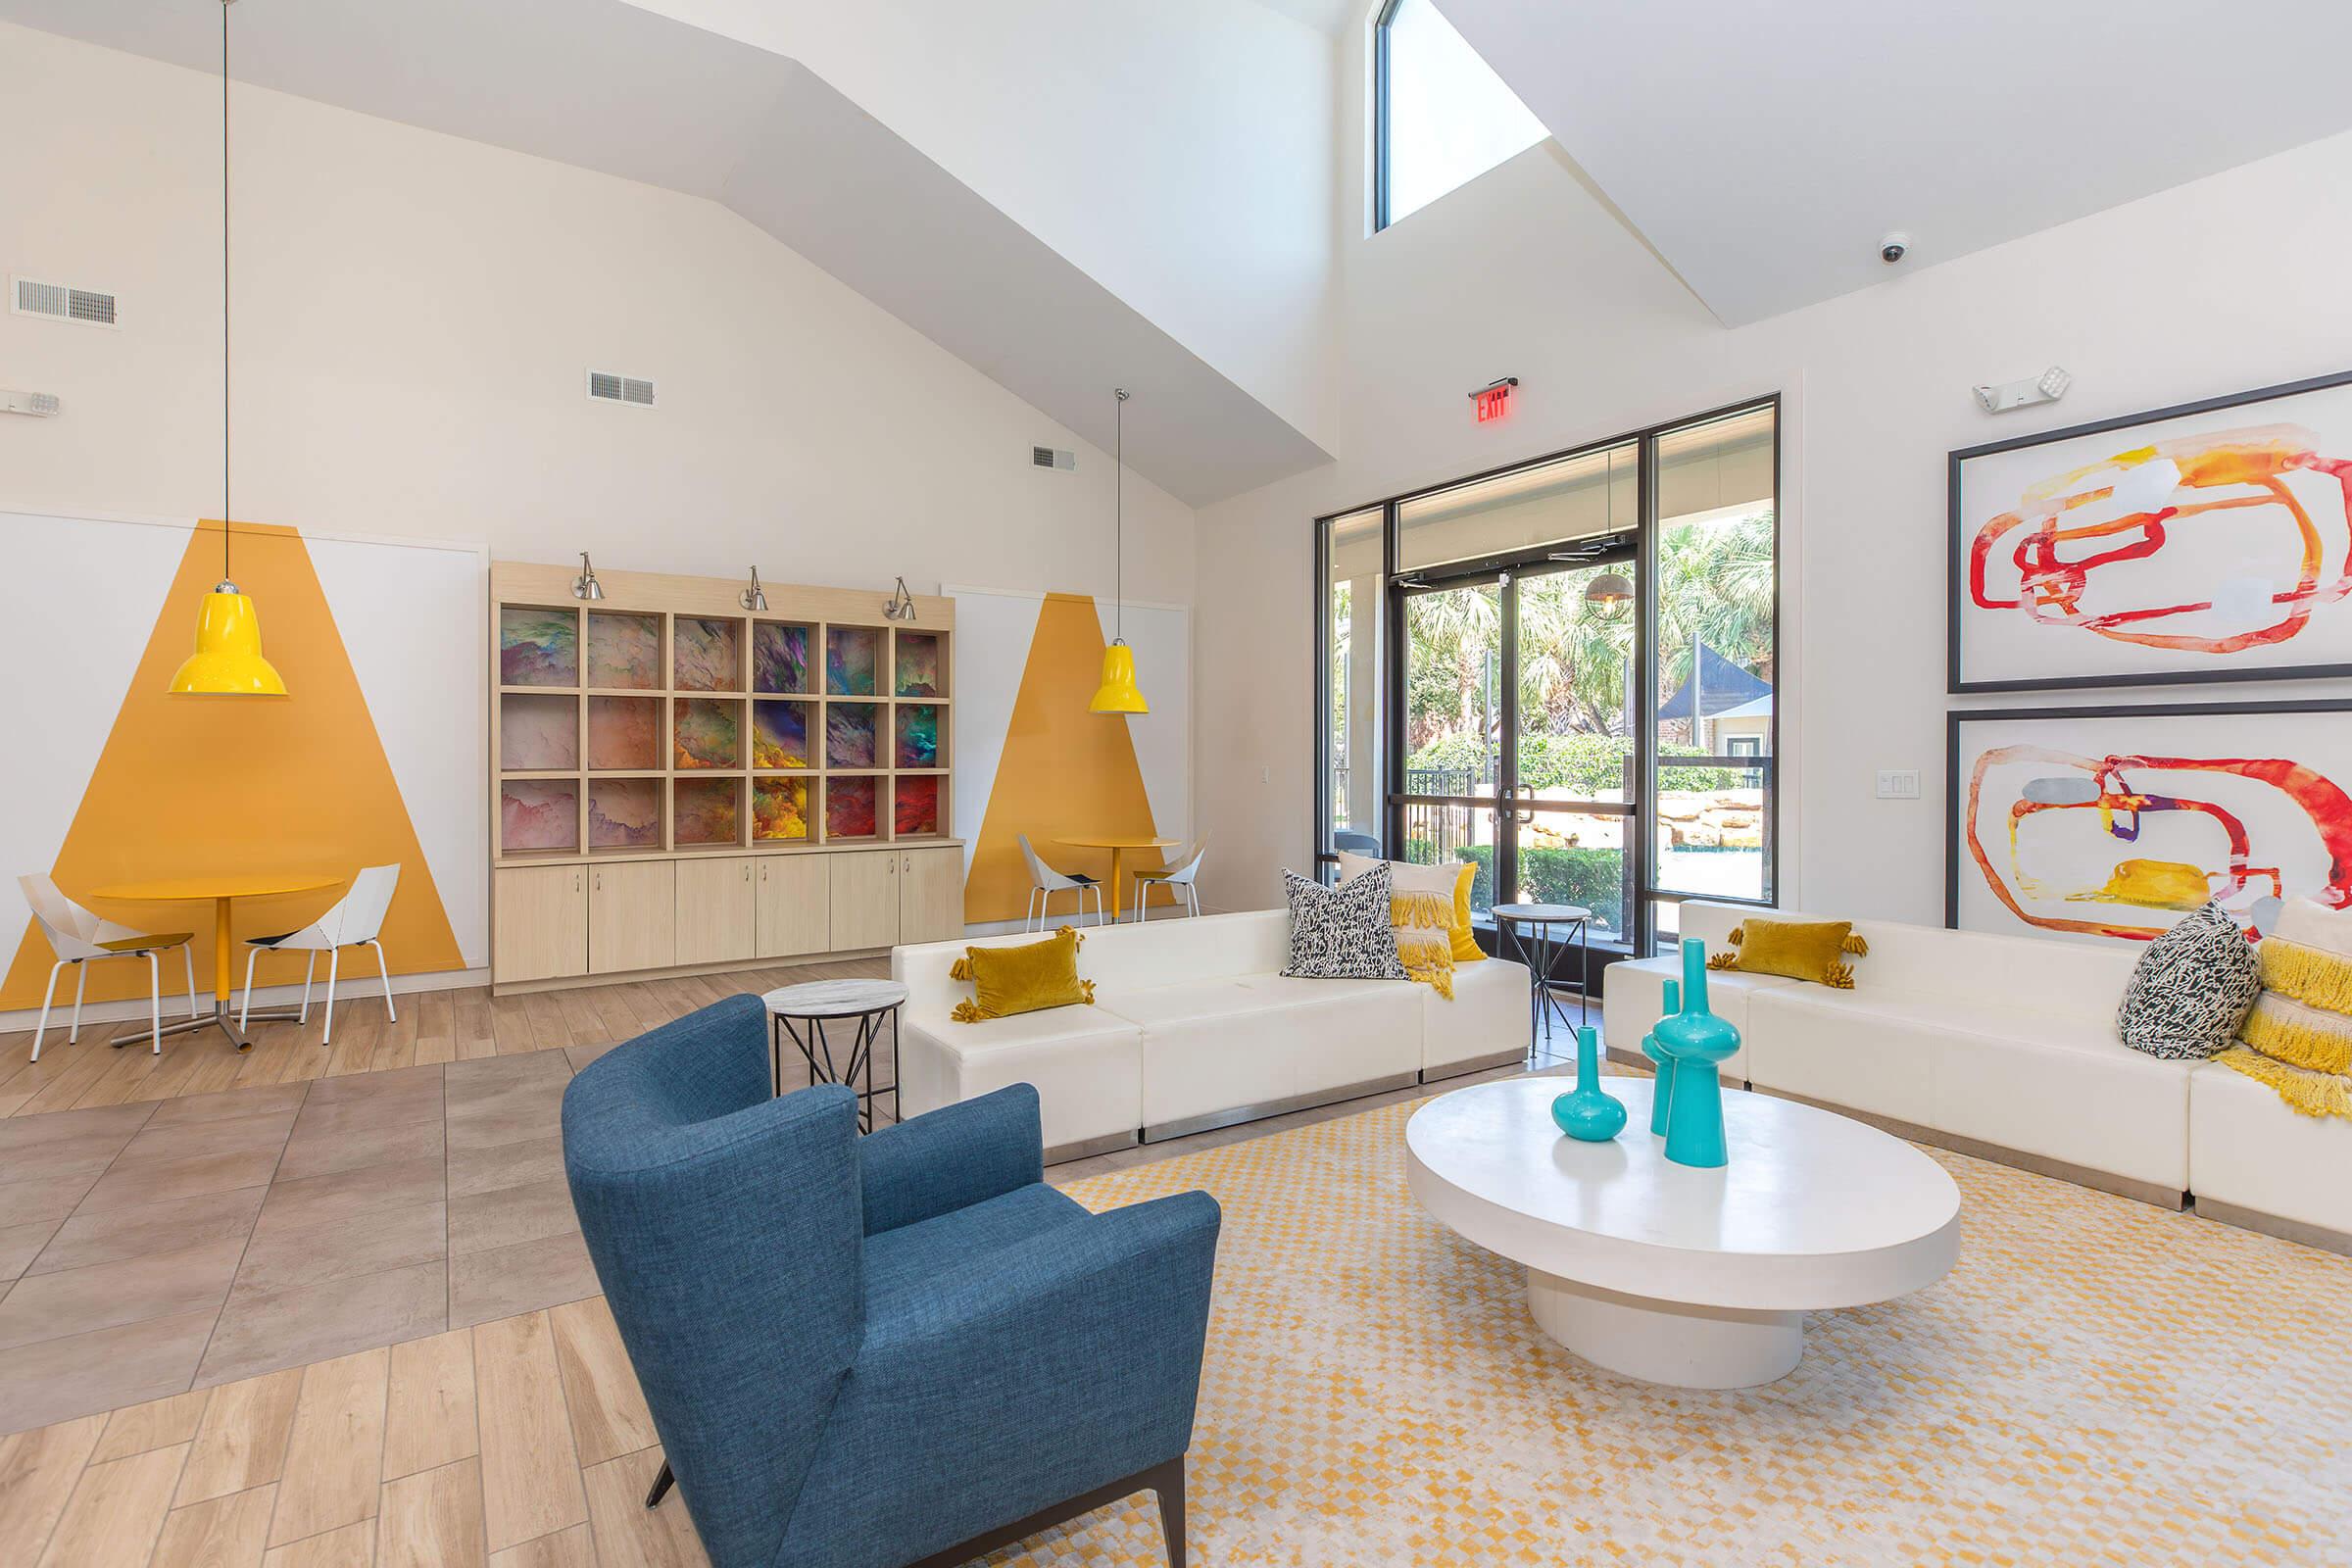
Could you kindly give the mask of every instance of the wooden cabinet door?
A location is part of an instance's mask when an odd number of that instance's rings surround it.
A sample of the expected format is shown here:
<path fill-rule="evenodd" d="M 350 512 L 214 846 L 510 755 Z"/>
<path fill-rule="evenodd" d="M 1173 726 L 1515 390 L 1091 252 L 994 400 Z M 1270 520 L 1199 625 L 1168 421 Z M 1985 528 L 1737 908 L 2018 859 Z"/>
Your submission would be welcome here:
<path fill-rule="evenodd" d="M 760 858 L 754 883 L 754 956 L 762 959 L 826 952 L 831 948 L 830 884 L 826 863 L 830 857 L 796 855 Z"/>
<path fill-rule="evenodd" d="M 829 877 L 829 939 L 831 951 L 851 951 L 892 947 L 900 940 L 899 870 L 900 851 L 844 852 L 827 856 Z"/>
<path fill-rule="evenodd" d="M 899 942 L 909 945 L 956 939 L 964 934 L 963 898 L 963 852 L 956 847 L 899 851 Z"/>
<path fill-rule="evenodd" d="M 493 979 L 502 984 L 586 974 L 589 951 L 587 868 L 575 865 L 495 869 Z"/>
<path fill-rule="evenodd" d="M 675 962 L 682 965 L 751 959 L 754 954 L 755 893 L 760 864 L 753 858 L 722 858 L 680 859 L 676 865 Z"/>
<path fill-rule="evenodd" d="M 677 962 L 675 938 L 677 879 L 674 861 L 659 860 L 612 863 L 588 867 L 588 968 L 593 974 L 618 973 L 669 966 Z"/>

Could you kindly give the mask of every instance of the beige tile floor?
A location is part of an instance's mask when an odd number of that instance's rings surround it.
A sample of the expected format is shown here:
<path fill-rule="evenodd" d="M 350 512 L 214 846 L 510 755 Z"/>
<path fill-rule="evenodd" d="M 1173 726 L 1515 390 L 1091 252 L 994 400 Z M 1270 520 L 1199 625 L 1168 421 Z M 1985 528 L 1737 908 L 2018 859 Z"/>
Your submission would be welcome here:
<path fill-rule="evenodd" d="M 581 1300 L 597 1290 L 561 1169 L 560 1101 L 570 1074 L 616 1042 L 723 996 L 815 976 L 810 968 L 624 985 L 491 1002 L 458 993 L 447 1037 L 408 1031 L 429 1013 L 421 997 L 394 1027 L 371 1003 L 347 1011 L 332 1049 L 285 1024 L 241 1059 L 216 1035 L 170 1041 L 162 1058 L 86 1032 L 78 1047 L 45 1047 L 38 1082 L 0 1125 L 0 1434 L 40 1427 Z M 1068 1180 L 1370 1107 L 1421 1092 L 1406 1091 L 1055 1166 L 1054 1179 Z M 275 1052 L 278 1081 L 188 1092 L 245 1064 Z M 875 961 L 825 966 L 826 975 L 880 972 Z M 412 1059 L 427 1040 L 450 1053 L 443 1060 Z M 878 1076 L 896 1077 L 885 1048 Z"/>

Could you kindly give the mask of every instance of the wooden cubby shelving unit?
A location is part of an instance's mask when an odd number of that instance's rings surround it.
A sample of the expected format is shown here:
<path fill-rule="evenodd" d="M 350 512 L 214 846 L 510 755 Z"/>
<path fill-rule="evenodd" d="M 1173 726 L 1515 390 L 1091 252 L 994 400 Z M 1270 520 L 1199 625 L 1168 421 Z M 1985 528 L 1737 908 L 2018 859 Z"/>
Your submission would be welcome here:
<path fill-rule="evenodd" d="M 961 934 L 962 843 L 951 836 L 953 601 L 918 595 L 913 622 L 886 620 L 883 593 L 763 584 L 769 609 L 752 612 L 739 604 L 748 579 L 600 571 L 603 600 L 574 600 L 572 566 L 500 562 L 492 566 L 490 702 L 493 988 L 502 993 L 848 955 Z"/>

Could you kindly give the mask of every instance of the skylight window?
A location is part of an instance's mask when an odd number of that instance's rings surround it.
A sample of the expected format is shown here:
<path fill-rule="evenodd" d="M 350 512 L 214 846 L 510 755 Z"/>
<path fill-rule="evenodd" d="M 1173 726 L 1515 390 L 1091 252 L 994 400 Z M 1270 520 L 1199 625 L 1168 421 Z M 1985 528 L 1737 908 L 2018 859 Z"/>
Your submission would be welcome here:
<path fill-rule="evenodd" d="M 1546 129 L 1429 0 L 1387 0 L 1376 22 L 1375 228 L 1383 228 L 1483 173 L 1548 135 Z"/>

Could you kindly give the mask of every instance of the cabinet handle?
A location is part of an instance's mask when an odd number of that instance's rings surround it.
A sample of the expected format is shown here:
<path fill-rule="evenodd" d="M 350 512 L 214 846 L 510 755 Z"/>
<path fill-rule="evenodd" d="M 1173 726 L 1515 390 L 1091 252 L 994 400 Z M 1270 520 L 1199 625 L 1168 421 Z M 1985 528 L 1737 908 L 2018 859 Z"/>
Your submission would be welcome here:
<path fill-rule="evenodd" d="M 887 868 L 889 874 L 896 874 L 898 868 L 896 862 L 892 861 Z"/>
<path fill-rule="evenodd" d="M 751 879 L 752 866 L 747 862 L 743 867 L 744 879 L 748 881 Z"/>
<path fill-rule="evenodd" d="M 601 892 L 602 884 L 602 878 L 601 871 L 596 874 L 594 881 L 594 889 Z"/>
<path fill-rule="evenodd" d="M 582 891 L 582 878 L 581 874 L 575 872 L 574 887 L 575 894 Z"/>
<path fill-rule="evenodd" d="M 910 873 L 911 869 L 911 857 L 906 857 L 902 862 L 902 869 Z"/>

